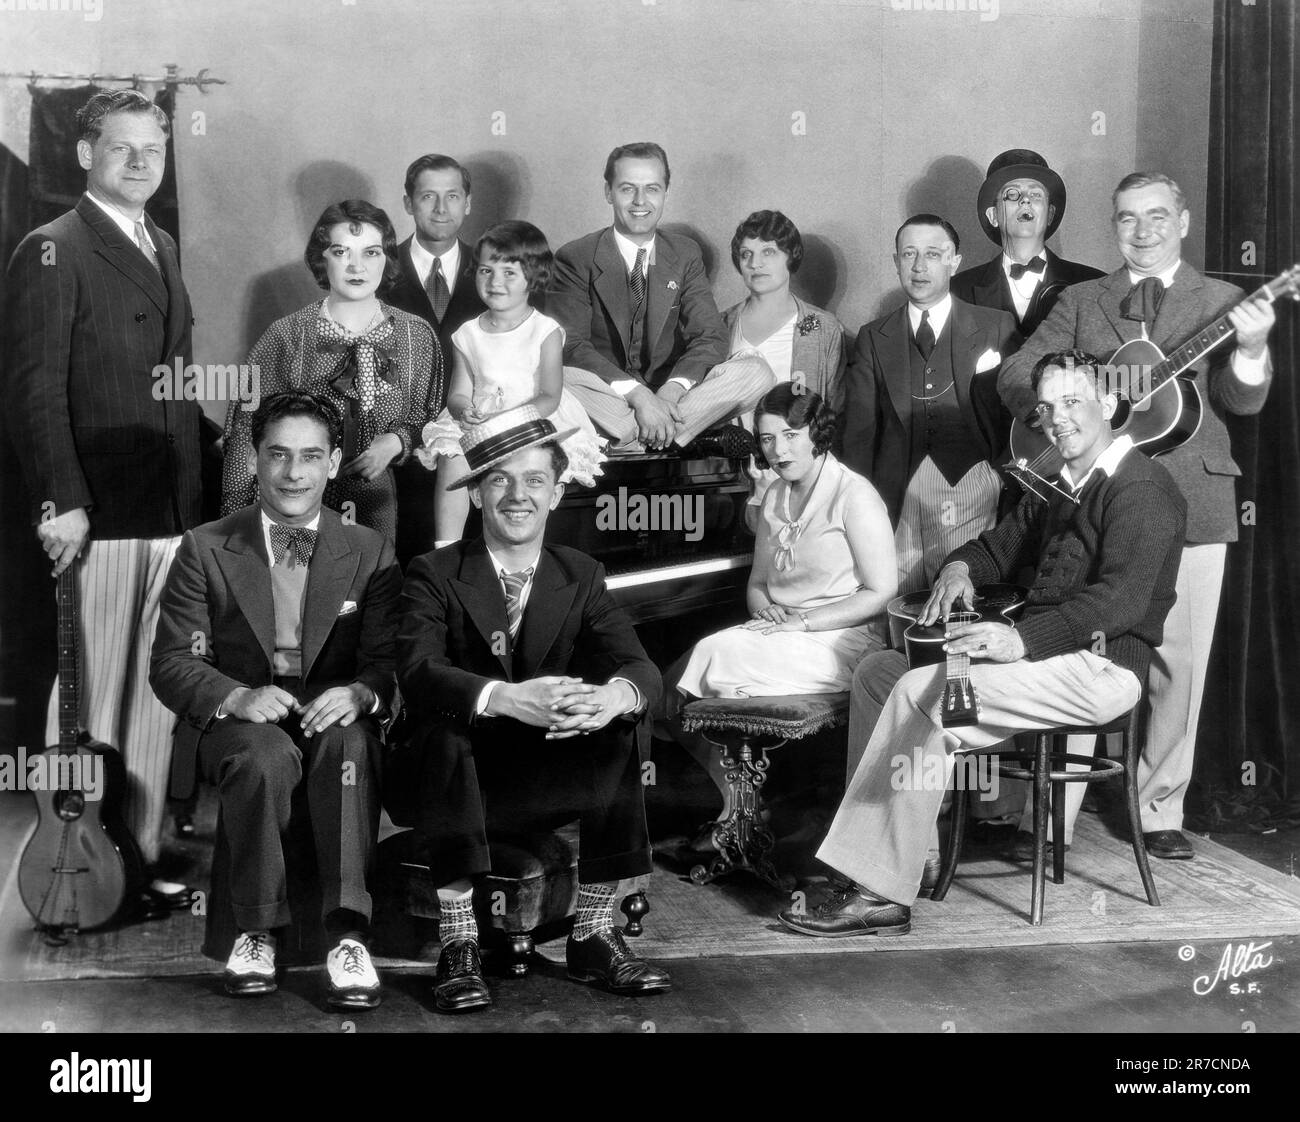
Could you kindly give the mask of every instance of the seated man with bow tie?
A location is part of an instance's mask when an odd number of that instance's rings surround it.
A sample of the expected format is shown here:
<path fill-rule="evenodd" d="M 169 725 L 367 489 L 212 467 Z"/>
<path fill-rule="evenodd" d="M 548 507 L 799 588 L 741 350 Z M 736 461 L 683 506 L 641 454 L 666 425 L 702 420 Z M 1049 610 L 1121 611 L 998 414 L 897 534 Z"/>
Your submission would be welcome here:
<path fill-rule="evenodd" d="M 1030 373 L 1045 354 L 1076 347 L 1106 358 L 1127 341 L 1147 338 L 1167 355 L 1228 310 L 1236 345 L 1216 348 L 1179 375 L 1198 386 L 1203 405 L 1200 424 L 1190 440 L 1159 458 L 1188 502 L 1186 544 L 1178 573 L 1176 603 L 1165 624 L 1163 643 L 1155 650 L 1146 684 L 1150 719 L 1138 774 L 1143 831 L 1149 853 L 1161 858 L 1192 858 L 1192 847 L 1182 832 L 1184 797 L 1191 778 L 1201 698 L 1218 609 L 1227 545 L 1239 536 L 1235 478 L 1242 473 L 1232 455 L 1226 415 L 1259 413 L 1265 403 L 1272 374 L 1266 342 L 1275 317 L 1271 305 L 1263 299 L 1242 303 L 1246 294 L 1233 284 L 1203 276 L 1181 257 L 1181 244 L 1190 229 L 1190 213 L 1179 185 L 1166 174 L 1134 171 L 1119 183 L 1112 196 L 1114 233 L 1124 264 L 1110 275 L 1069 287 L 1031 338 L 1001 369 L 997 387 L 1008 409 L 1023 419 L 1035 405 Z M 1067 831 L 1082 794 L 1067 805 Z"/>
<path fill-rule="evenodd" d="M 650 735 L 646 712 L 658 702 L 663 683 L 624 613 L 611 601 L 601 564 L 571 548 L 542 544 L 546 521 L 564 492 L 558 479 L 567 465 L 559 433 L 529 405 L 499 414 L 466 432 L 461 441 L 471 472 L 451 486 L 469 486 L 472 503 L 482 511 L 483 535 L 418 557 L 409 569 L 402 593 L 398 645 L 399 682 L 415 736 L 391 757 L 387 805 L 395 822 L 415 825 L 419 850 L 438 888 L 441 949 L 432 993 L 440 1012 L 463 1012 L 492 1003 L 482 975 L 470 879 L 493 868 L 487 827 L 499 823 L 515 829 L 580 821 L 576 925 L 566 947 L 569 978 L 630 996 L 669 990 L 668 974 L 633 955 L 612 922 L 617 882 L 652 870 L 638 748 Z"/>
<path fill-rule="evenodd" d="M 329 1004 L 350 1010 L 377 1006 L 381 987 L 366 946 L 371 909 L 365 874 L 377 838 L 382 744 L 377 723 L 393 701 L 395 608 L 401 581 L 392 545 L 376 531 L 348 523 L 321 504 L 326 482 L 340 470 L 342 420 L 324 397 L 290 390 L 264 399 L 252 417 L 250 468 L 257 475 L 259 503 L 186 533 L 165 584 L 149 679 L 160 700 L 180 717 L 173 784 L 188 791 L 195 769 L 218 790 L 231 851 L 233 911 L 240 931 L 224 972 L 226 991 L 239 997 L 275 990 L 275 931 L 289 922 L 282 838 L 289 824 L 291 793 L 304 781 L 312 825 L 326 930 L 334 944 L 326 959 Z"/>

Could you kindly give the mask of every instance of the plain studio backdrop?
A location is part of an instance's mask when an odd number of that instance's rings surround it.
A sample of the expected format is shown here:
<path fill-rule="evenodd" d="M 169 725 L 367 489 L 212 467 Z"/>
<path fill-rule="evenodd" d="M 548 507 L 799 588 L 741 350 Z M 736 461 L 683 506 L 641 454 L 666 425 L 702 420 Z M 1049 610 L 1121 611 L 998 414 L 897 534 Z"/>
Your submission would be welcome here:
<path fill-rule="evenodd" d="M 808 251 L 795 290 L 836 313 L 852 332 L 900 300 L 890 259 L 893 230 L 909 213 L 935 210 L 957 225 L 967 266 L 995 253 L 976 222 L 975 197 L 989 159 L 1006 147 L 1036 148 L 1066 180 L 1070 205 L 1053 247 L 1068 257 L 1111 270 L 1118 262 L 1109 227 L 1110 192 L 1125 172 L 1161 168 L 1183 184 L 1194 217 L 1187 257 L 1202 265 L 1213 0 L 998 0 L 948 0 L 953 10 L 923 10 L 937 0 L 259 0 L 179 3 L 171 0 L 45 0 L 78 10 L 30 11 L 31 0 L 0 10 L 0 71 L 160 75 L 168 62 L 190 76 L 205 68 L 227 85 L 180 89 L 175 122 L 183 266 L 196 311 L 193 362 L 238 364 L 266 325 L 319 295 L 301 258 L 310 225 L 328 202 L 361 195 L 387 210 L 402 238 L 411 231 L 401 203 L 404 167 L 425 151 L 452 154 L 473 172 L 473 211 L 464 232 L 470 241 L 500 218 L 523 217 L 542 228 L 553 247 L 610 222 L 601 179 L 605 156 L 616 143 L 652 138 L 667 147 L 673 174 L 664 222 L 701 242 L 720 308 L 744 295 L 727 249 L 736 224 L 754 208 L 780 208 L 800 226 Z M 25 162 L 30 118 L 24 81 L 0 81 L 0 143 Z"/>

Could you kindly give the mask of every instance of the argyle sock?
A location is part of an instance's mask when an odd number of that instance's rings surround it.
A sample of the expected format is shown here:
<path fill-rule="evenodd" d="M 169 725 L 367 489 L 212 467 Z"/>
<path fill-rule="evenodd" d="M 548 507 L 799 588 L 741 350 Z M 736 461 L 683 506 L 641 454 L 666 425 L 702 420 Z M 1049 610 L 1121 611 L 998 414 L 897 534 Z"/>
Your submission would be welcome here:
<path fill-rule="evenodd" d="M 579 885 L 573 934 L 574 940 L 583 940 L 601 929 L 613 928 L 613 903 L 616 891 L 616 884 L 597 883 Z"/>
<path fill-rule="evenodd" d="M 439 929 L 439 939 L 444 946 L 455 939 L 472 939 L 477 942 L 478 938 L 478 930 L 472 902 L 472 888 L 462 891 L 454 887 L 438 888 L 440 916 Z"/>

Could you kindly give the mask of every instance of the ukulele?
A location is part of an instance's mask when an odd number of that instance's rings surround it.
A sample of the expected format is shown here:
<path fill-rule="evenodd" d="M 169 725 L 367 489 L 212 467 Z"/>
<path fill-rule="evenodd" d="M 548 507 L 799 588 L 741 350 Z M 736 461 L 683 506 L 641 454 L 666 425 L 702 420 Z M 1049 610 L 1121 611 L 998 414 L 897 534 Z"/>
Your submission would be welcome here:
<path fill-rule="evenodd" d="M 1104 370 L 1112 392 L 1118 392 L 1119 405 L 1109 422 L 1116 436 L 1127 434 L 1149 457 L 1167 453 L 1190 439 L 1199 428 L 1204 406 L 1195 380 L 1178 377 L 1235 333 L 1226 313 L 1205 326 L 1166 357 L 1155 344 L 1146 339 L 1130 340 L 1115 351 Z M 1044 481 L 1058 473 L 1065 462 L 1047 438 L 1035 414 L 1028 420 L 1014 419 L 1010 436 L 1011 462 L 1007 467 L 1024 482 L 1024 474 Z M 1261 287 L 1249 300 L 1263 298 L 1271 302 L 1286 294 L 1300 301 L 1300 264 L 1296 264 Z"/>
<path fill-rule="evenodd" d="M 78 671 L 79 617 L 76 575 L 71 565 L 58 576 L 58 684 L 59 742 L 31 760 L 44 780 L 33 787 L 39 814 L 38 826 L 25 848 L 19 865 L 18 886 L 24 904 L 42 930 L 72 933 L 105 925 L 119 913 L 128 895 L 142 888 L 145 867 L 137 845 L 121 818 L 121 802 L 128 778 L 119 752 L 92 739 L 78 724 L 79 704 Z"/>
<path fill-rule="evenodd" d="M 892 646 L 906 651 L 909 667 L 913 669 L 945 662 L 945 686 L 941 710 L 942 725 L 946 728 L 977 724 L 980 716 L 980 703 L 978 694 L 970 680 L 970 655 L 943 651 L 944 633 L 948 628 L 981 622 L 1009 624 L 1019 617 L 1026 601 L 1025 589 L 1015 585 L 995 583 L 980 586 L 975 592 L 973 606 L 957 600 L 945 621 L 923 626 L 916 621 L 931 595 L 930 589 L 894 597 L 888 606 Z"/>

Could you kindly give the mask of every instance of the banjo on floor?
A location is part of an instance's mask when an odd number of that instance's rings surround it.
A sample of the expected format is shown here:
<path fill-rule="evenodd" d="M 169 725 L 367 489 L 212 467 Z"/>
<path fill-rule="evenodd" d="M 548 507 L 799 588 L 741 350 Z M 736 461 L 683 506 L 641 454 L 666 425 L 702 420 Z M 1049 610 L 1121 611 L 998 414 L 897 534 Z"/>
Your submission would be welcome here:
<path fill-rule="evenodd" d="M 1119 397 L 1119 406 L 1109 422 L 1116 437 L 1127 434 L 1146 455 L 1157 456 L 1180 446 L 1197 433 L 1204 406 L 1195 380 L 1178 377 L 1235 333 L 1227 312 L 1205 326 L 1166 357 L 1155 344 L 1145 339 L 1132 340 L 1117 348 L 1104 369 Z M 1006 467 L 1028 487 L 1030 478 L 1045 481 L 1060 471 L 1064 461 L 1045 435 L 1035 415 L 1029 421 L 1014 419 L 1010 435 L 1011 463 Z M 1262 297 L 1271 303 L 1285 295 L 1300 301 L 1300 264 L 1295 264 L 1264 285 L 1242 304 Z"/>

